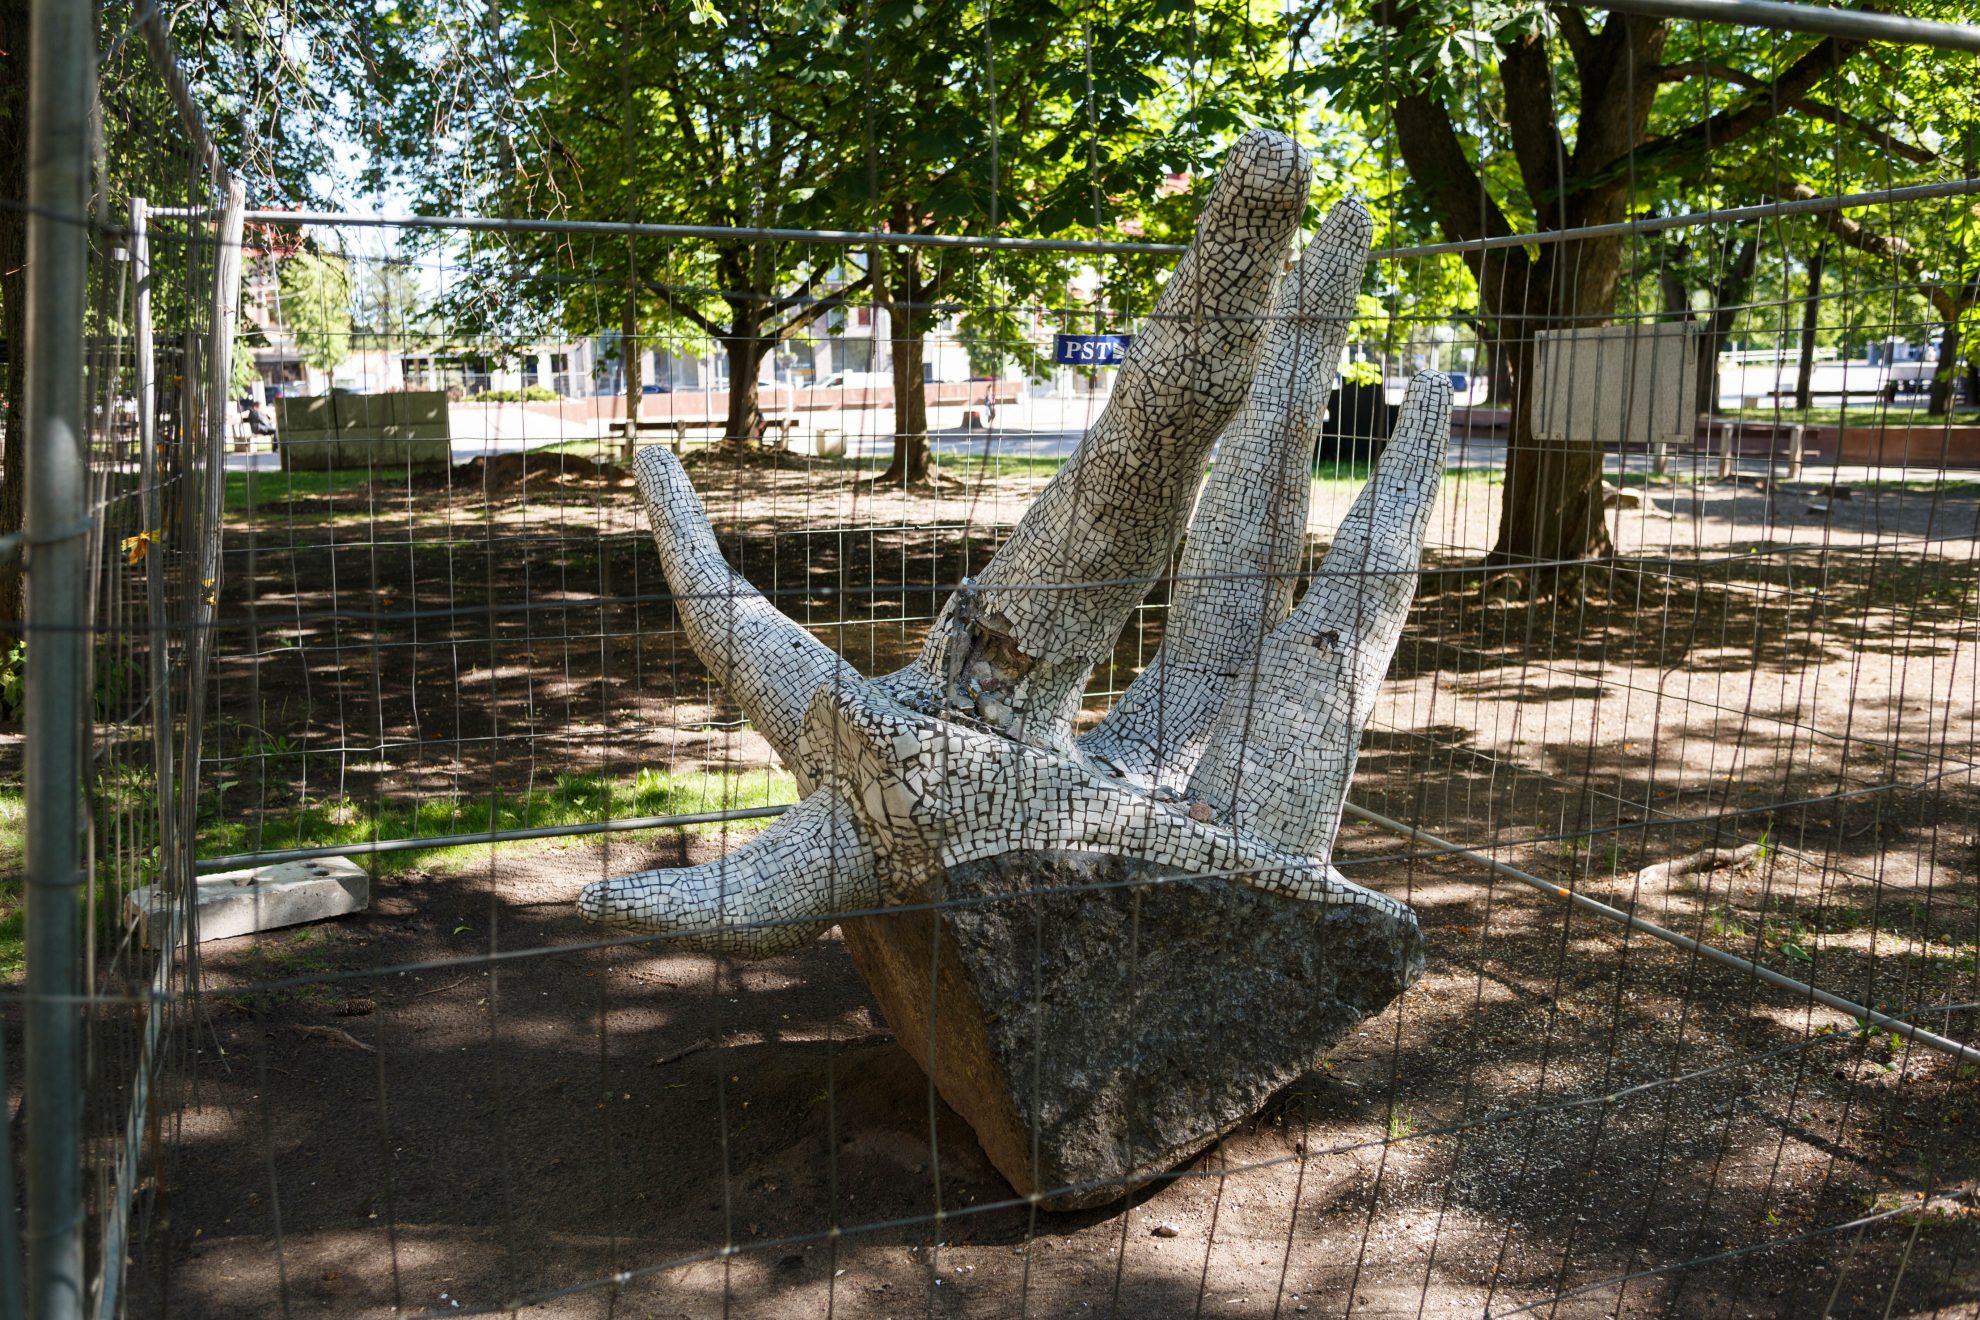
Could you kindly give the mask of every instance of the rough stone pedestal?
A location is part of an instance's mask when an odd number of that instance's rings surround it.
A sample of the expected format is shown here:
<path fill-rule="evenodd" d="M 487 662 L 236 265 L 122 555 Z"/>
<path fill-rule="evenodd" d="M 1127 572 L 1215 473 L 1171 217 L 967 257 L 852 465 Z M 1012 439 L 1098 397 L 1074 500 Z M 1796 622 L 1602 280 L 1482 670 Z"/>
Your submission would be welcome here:
<path fill-rule="evenodd" d="M 1271 1096 L 1307 1072 L 1355 1025 L 1384 1007 L 1423 971 L 1423 945 L 1416 921 L 1363 906 L 1320 906 L 1283 899 L 1221 880 L 1178 877 L 1118 856 L 1013 854 L 954 867 L 914 901 L 947 900 L 952 906 L 850 919 L 841 924 L 854 962 L 902 1044 L 933 1075 L 942 1098 L 971 1124 L 990 1159 L 1020 1193 L 1042 1192 L 1050 1209 L 1073 1209 L 1118 1200 L 1131 1188 L 1177 1166 L 1262 1109 Z"/>

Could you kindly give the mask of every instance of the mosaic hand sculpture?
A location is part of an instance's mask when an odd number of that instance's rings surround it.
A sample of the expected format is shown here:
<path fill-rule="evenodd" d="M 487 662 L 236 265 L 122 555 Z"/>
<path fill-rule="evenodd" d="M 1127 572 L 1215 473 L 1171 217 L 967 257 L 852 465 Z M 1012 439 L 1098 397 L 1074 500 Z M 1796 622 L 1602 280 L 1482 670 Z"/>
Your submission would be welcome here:
<path fill-rule="evenodd" d="M 637 930 L 675 933 L 686 946 L 758 958 L 802 946 L 844 913 L 906 901 L 941 868 L 1020 850 L 1108 853 L 1193 875 L 1219 875 L 1300 901 L 1407 909 L 1345 879 L 1328 863 L 1364 725 L 1401 633 L 1449 437 L 1449 380 L 1428 374 L 1412 382 L 1388 447 L 1296 609 L 1292 601 L 1308 515 L 1310 454 L 1359 289 L 1373 226 L 1358 202 L 1339 205 L 1289 270 L 1286 257 L 1307 197 L 1309 165 L 1299 147 L 1280 135 L 1255 131 L 1234 147 L 1187 251 L 1123 364 L 1109 405 L 991 562 L 948 600 L 913 665 L 868 681 L 728 568 L 680 464 L 662 447 L 641 452 L 635 473 L 690 643 L 798 779 L 802 802 L 717 862 L 596 881 L 579 898 L 586 917 Z M 1079 739 L 1071 731 L 1085 683 L 1171 558 L 1187 523 L 1163 648 L 1099 726 Z"/>

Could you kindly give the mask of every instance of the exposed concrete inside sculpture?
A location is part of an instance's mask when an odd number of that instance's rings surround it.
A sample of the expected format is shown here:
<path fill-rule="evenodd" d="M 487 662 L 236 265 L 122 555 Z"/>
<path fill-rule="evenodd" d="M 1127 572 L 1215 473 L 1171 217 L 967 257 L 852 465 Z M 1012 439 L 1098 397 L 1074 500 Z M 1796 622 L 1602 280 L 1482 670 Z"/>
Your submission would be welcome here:
<path fill-rule="evenodd" d="M 1422 968 L 1420 933 L 1406 904 L 1348 881 L 1328 862 L 1364 726 L 1401 632 L 1449 436 L 1450 387 L 1442 375 L 1412 382 L 1387 450 L 1296 608 L 1313 442 L 1353 310 L 1372 227 L 1357 202 L 1337 207 L 1294 264 L 1286 256 L 1307 198 L 1307 159 L 1289 139 L 1259 131 L 1236 145 L 1184 256 L 1122 368 L 1110 405 L 987 567 L 948 601 L 914 665 L 869 681 L 770 604 L 725 563 L 680 464 L 658 447 L 642 453 L 635 470 L 690 643 L 796 775 L 805 799 L 757 837 L 715 863 L 595 882 L 579 899 L 586 916 L 743 957 L 766 956 L 806 943 L 845 913 L 938 901 L 940 908 L 845 921 L 853 956 L 897 1030 L 1012 1183 L 1062 1206 L 1106 1199 L 1197 1151 L 1314 1063 L 1342 1033 L 1405 989 Z M 1086 680 L 1182 542 L 1164 647 L 1098 728 L 1075 740 L 1072 724 Z M 1154 966 L 1174 982 L 1156 1010 L 1125 982 Z"/>

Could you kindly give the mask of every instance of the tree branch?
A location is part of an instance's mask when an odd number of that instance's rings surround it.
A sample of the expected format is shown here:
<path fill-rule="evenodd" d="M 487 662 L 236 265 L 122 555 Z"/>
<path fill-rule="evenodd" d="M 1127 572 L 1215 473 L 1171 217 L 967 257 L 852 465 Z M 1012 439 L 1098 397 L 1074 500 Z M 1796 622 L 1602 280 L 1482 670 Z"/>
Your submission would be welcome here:
<path fill-rule="evenodd" d="M 1654 170 L 1666 163 L 1700 155 L 1764 126 L 1831 76 L 1864 43 L 1828 36 L 1807 51 L 1771 82 L 1759 84 L 1741 104 L 1729 107 L 1678 132 L 1654 139 L 1635 152 L 1635 166 L 1638 171 Z M 1625 162 L 1619 159 L 1609 162 L 1609 168 L 1621 167 Z"/>
<path fill-rule="evenodd" d="M 1296 53 L 1299 47 L 1309 34 L 1312 26 L 1318 16 L 1329 7 L 1320 3 L 1316 3 L 1309 7 L 1289 37 L 1288 49 Z"/>
<path fill-rule="evenodd" d="M 1549 7 L 1564 40 L 1579 66 L 1586 60 L 1593 42 L 1593 35 L 1581 10 L 1575 7 L 1562 5 L 1554 5 Z"/>
<path fill-rule="evenodd" d="M 1920 274 L 1917 254 L 1911 243 L 1902 238 L 1871 230 L 1839 211 L 1822 213 L 1821 220 L 1827 228 L 1843 245 L 1870 256 L 1891 260 L 1902 267 L 1943 318 L 1950 319 L 1959 312 L 1959 299 L 1942 284 L 1924 279 Z M 1763 193 L 1785 200 L 1805 200 L 1821 195 L 1813 187 L 1804 183 L 1796 183 L 1784 189 L 1762 189 Z"/>
<path fill-rule="evenodd" d="M 1565 149 L 1560 137 L 1545 40 L 1537 35 L 1529 35 L 1500 48 L 1500 73 L 1512 145 L 1523 183 L 1537 215 L 1559 193 L 1560 171 Z"/>
<path fill-rule="evenodd" d="M 1931 165 L 1942 159 L 1937 153 L 1903 140 L 1871 123 L 1810 95 L 1794 98 L 1793 106 L 1825 121 L 1857 133 L 1870 143 L 1915 164 Z M 1767 85 L 1759 77 L 1730 66 L 1706 60 L 1700 60 L 1662 67 L 1655 72 L 1659 83 L 1678 81 L 1688 77 L 1701 75 L 1715 77 L 1747 89 L 1758 89 Z"/>
<path fill-rule="evenodd" d="M 816 289 L 817 285 L 834 266 L 818 265 L 792 292 L 768 304 L 767 312 L 776 313 L 801 304 Z"/>
<path fill-rule="evenodd" d="M 715 339 L 731 337 L 731 329 L 717 324 L 684 299 L 670 286 L 654 281 L 640 281 L 641 286 L 650 292 L 657 293 L 675 314 L 683 317 Z"/>
<path fill-rule="evenodd" d="M 1515 230 L 1477 175 L 1458 138 L 1446 108 L 1428 92 L 1414 91 L 1399 98 L 1393 111 L 1398 143 L 1405 164 L 1448 241 L 1466 241 L 1511 235 Z M 1532 263 L 1524 249 L 1504 248 L 1463 254 L 1477 282 L 1482 300 L 1496 317 L 1507 310 L 1498 304 L 1502 292 L 1517 288 L 1515 296 L 1523 307 Z"/>
<path fill-rule="evenodd" d="M 869 286 L 871 282 L 870 272 L 828 297 L 809 304 L 802 308 L 789 319 L 769 333 L 768 337 L 774 340 L 781 339 L 823 314 L 844 305 L 849 299 Z"/>

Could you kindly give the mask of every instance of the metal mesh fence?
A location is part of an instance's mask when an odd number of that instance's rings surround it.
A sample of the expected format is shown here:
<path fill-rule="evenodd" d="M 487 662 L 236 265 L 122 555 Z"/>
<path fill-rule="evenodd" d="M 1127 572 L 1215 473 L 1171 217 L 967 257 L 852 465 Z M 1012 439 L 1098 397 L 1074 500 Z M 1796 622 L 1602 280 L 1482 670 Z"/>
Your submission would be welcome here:
<path fill-rule="evenodd" d="M 27 972 L 46 976 L 28 1002 L 27 1049 L 4 1051 L 29 1095 L 21 1184 L 8 1157 L 10 1217 L 16 1185 L 27 1194 L 28 1286 L 38 1305 L 116 1315 L 127 1250 L 160 1223 L 165 1163 L 182 1104 L 198 982 L 194 875 L 207 671 L 220 548 L 221 431 L 226 417 L 234 309 L 228 249 L 214 223 L 177 234 L 147 233 L 143 200 L 205 211 L 227 201 L 224 175 L 177 122 L 172 90 L 149 61 L 132 12 L 114 7 L 104 17 L 133 24 L 102 56 L 103 94 L 92 99 L 80 210 L 58 191 L 31 216 L 55 235 L 30 246 L 30 315 L 25 316 L 28 408 L 7 418 L 11 490 L 27 485 L 28 524 L 13 546 L 29 587 L 25 625 L 12 623 L 6 662 L 10 713 L 26 720 L 27 773 L 10 777 L 8 824 L 25 833 Z M 8 875 L 9 960 L 22 955 L 19 873 Z M 36 862 L 36 849 L 65 836 L 81 845 L 71 864 Z M 18 1314 L 18 1277 L 7 1271 L 0 1308 Z M 60 120 L 52 97 L 35 105 L 38 117 Z M 59 1022 L 34 1021 L 34 1010 L 52 1006 Z M 60 1101 L 36 1108 L 37 1086 Z"/>
<path fill-rule="evenodd" d="M 230 243 L 204 158 L 151 166 L 158 111 L 105 116 L 111 178 L 92 228 L 88 370 L 92 534 L 85 1113 L 92 1303 L 106 1314 L 1355 1314 L 1929 1314 L 1973 1303 L 1979 808 L 1974 789 L 1980 574 L 1980 399 L 1970 375 L 1928 352 L 1944 327 L 1902 262 L 1835 242 L 1836 215 L 1896 238 L 1960 224 L 1971 190 L 1640 226 L 1623 238 L 1616 306 L 1601 337 L 1573 318 L 1487 312 L 1451 252 L 1393 247 L 1378 255 L 1312 466 L 1306 579 L 1383 447 L 1402 382 L 1421 371 L 1453 375 L 1452 445 L 1408 628 L 1365 738 L 1335 865 L 1415 908 L 1430 950 L 1422 980 L 1204 1154 L 1091 1210 L 1054 1213 L 1010 1189 L 854 973 L 840 935 L 753 963 L 583 925 L 573 901 L 585 881 L 721 856 L 799 799 L 799 786 L 689 644 L 625 460 L 645 444 L 681 453 L 728 563 L 865 675 L 910 661 L 949 594 L 982 568 L 1112 397 L 1113 370 L 1052 362 L 1060 336 L 1133 332 L 1161 255 L 962 243 L 921 254 L 940 287 L 905 338 L 860 280 L 887 244 L 757 236 L 814 279 L 741 404 L 726 346 L 686 318 L 615 332 L 617 286 L 583 274 L 613 232 L 564 234 L 557 262 L 500 227 L 292 223 L 261 213 Z M 366 902 L 339 919 L 200 943 L 187 895 L 296 864 L 345 878 Z M 1588 462 L 1602 550 L 1556 560 L 1512 540 L 1521 474 Z M 1172 579 L 1162 578 L 1087 685 L 1081 725 L 1098 720 L 1161 647 Z M 1159 956 L 1128 933 L 1117 951 L 1143 1021 L 1174 1012 Z M 911 403 L 894 361 L 919 356 L 932 475 L 895 458 Z M 691 272 L 702 235 L 653 233 L 650 270 Z M 228 252 L 240 254 L 241 348 L 216 335 Z M 1563 273 L 1603 259 L 1587 238 L 1534 238 Z M 1506 386 L 1506 361 L 1542 353 L 1549 384 Z M 683 305 L 737 292 L 662 275 Z M 1020 913 L 1078 895 L 1032 888 L 1007 900 Z M 150 262 L 150 353 L 137 293 Z"/>
<path fill-rule="evenodd" d="M 676 951 L 665 938 L 598 941 L 569 910 L 581 881 L 719 854 L 798 793 L 686 643 L 629 483 L 610 347 L 427 327 L 383 343 L 450 392 L 451 464 L 316 459 L 252 445 L 230 476 L 202 837 L 210 871 L 309 855 L 362 858 L 376 888 L 362 924 L 269 936 L 209 953 L 220 1025 L 199 1075 L 234 1134 L 197 1167 L 258 1150 L 286 1206 L 219 1214 L 230 1268 L 338 1306 L 678 1305 L 730 1309 L 972 1307 L 1167 1313 L 1202 1302 L 1246 1314 L 1370 1304 L 1500 1312 L 1538 1303 L 1735 1310 L 1752 1289 L 1784 1307 L 1957 1295 L 1965 1205 L 1925 1153 L 1956 1127 L 1970 1068 L 1899 1033 L 1970 1036 L 1973 503 L 1958 417 L 1912 420 L 1906 390 L 1857 360 L 1820 361 L 1811 404 L 1874 383 L 1828 427 L 1786 399 L 1805 292 L 1784 287 L 1732 305 L 1715 399 L 1689 432 L 1600 449 L 1611 551 L 1545 589 L 1485 562 L 1504 497 L 1507 410 L 1467 380 L 1415 612 L 1367 738 L 1337 865 L 1418 908 L 1437 953 L 1424 980 L 1251 1128 L 1104 1219 L 1064 1222 L 1000 1191 L 956 1120 L 873 1018 L 834 945 L 756 965 Z M 890 382 L 825 382 L 774 362 L 761 391 L 765 441 L 722 446 L 725 400 L 706 339 L 655 333 L 640 443 L 680 446 L 731 564 L 865 673 L 910 659 L 946 594 L 984 563 L 1108 398 L 1105 374 L 1074 371 L 929 385 L 935 486 L 878 480 L 894 445 Z M 1390 396 L 1355 418 L 1347 389 L 1312 470 L 1316 551 L 1364 479 L 1400 377 L 1469 366 L 1502 347 L 1470 324 L 1393 308 L 1369 319 L 1360 346 Z M 1880 316 L 1897 284 L 1868 264 L 1839 275 L 1815 308 L 1818 326 L 1916 341 L 1920 326 Z M 1101 714 L 1162 642 L 1166 595 L 1159 584 L 1087 691 Z M 1657 249 L 1643 239 L 1620 316 L 1652 357 L 1671 348 Z M 469 267 L 455 257 L 358 255 L 359 287 L 403 269 L 437 292 Z M 1810 234 L 1783 221 L 1693 226 L 1686 241 L 1735 251 L 1749 236 L 1793 252 Z M 1007 305 L 1042 359 L 1056 331 L 1131 320 Z M 1562 393 L 1542 453 L 1601 425 L 1598 399 Z M 867 334 L 811 336 L 812 362 L 887 352 Z M 941 305 L 927 355 L 966 357 L 960 305 Z M 202 1274 L 179 1296 L 222 1309 L 268 1304 Z M 1613 921 L 1617 911 L 1700 944 L 1676 947 Z M 1900 435 L 1906 449 L 1854 450 L 1858 428 Z M 1395 257 L 1383 275 L 1403 285 L 1438 257 Z M 551 399 L 514 398 L 532 356 Z M 1909 1268 L 1906 1243 L 1929 1233 L 1942 1249 Z M 1874 1031 L 1836 1000 L 1889 1016 Z M 545 1221 L 590 1226 L 568 1244 Z"/>

